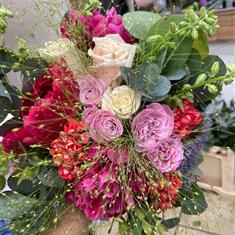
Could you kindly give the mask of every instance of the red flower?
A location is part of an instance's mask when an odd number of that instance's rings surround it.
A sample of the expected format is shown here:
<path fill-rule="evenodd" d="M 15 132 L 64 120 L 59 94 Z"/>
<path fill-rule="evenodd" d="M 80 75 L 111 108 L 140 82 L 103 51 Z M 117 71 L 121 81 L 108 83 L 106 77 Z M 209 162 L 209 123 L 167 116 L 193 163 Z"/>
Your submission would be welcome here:
<path fill-rule="evenodd" d="M 74 175 L 80 175 L 81 173 L 79 167 L 84 161 L 87 157 L 86 151 L 87 151 L 86 145 L 89 143 L 90 139 L 88 132 L 86 132 L 85 125 L 85 121 L 78 122 L 74 119 L 70 118 L 64 128 L 64 132 L 61 132 L 58 138 L 51 143 L 52 149 L 51 147 L 50 153 L 53 157 L 53 160 L 58 167 L 60 172 L 60 167 L 66 168 L 71 170 L 69 171 Z M 58 174 L 62 177 L 61 178 L 65 179 L 62 174 Z"/>
<path fill-rule="evenodd" d="M 168 173 L 164 174 L 165 179 L 164 177 L 163 179 L 158 181 L 155 185 L 151 185 L 150 190 L 150 195 L 152 199 L 155 209 L 160 209 L 158 210 L 164 211 L 171 208 L 176 201 L 177 201 L 178 197 L 179 196 L 178 191 L 182 185 L 182 183 L 179 177 L 175 172 L 170 172 L 172 173 Z M 158 200 L 158 201 L 156 205 L 154 204 L 156 196 Z"/>
<path fill-rule="evenodd" d="M 187 100 L 183 100 L 183 104 L 184 110 L 183 112 L 180 108 L 177 108 L 174 112 L 174 133 L 179 136 L 183 139 L 190 137 L 191 133 L 191 131 L 195 129 L 195 127 L 202 123 L 203 119 L 202 115 L 198 110 L 194 108 L 193 103 L 192 101 Z"/>
<path fill-rule="evenodd" d="M 53 80 L 50 76 L 46 75 L 44 75 L 36 79 L 33 85 L 32 90 L 31 92 L 25 92 L 25 95 L 21 102 L 21 106 L 20 111 L 21 109 L 21 115 L 24 116 L 28 114 L 31 106 L 33 106 L 36 101 L 45 97 L 49 90 L 50 91 L 52 88 L 52 84 Z"/>
<path fill-rule="evenodd" d="M 74 179 L 74 174 L 72 170 L 71 169 L 60 166 L 58 170 L 58 174 L 62 179 L 71 181 L 72 180 Z"/>
<path fill-rule="evenodd" d="M 63 130 L 64 126 L 67 122 L 68 117 L 74 117 L 80 110 L 78 106 L 79 102 L 79 91 L 77 83 L 74 78 L 72 73 L 62 64 L 57 61 L 54 65 L 49 67 L 48 69 L 50 77 L 53 79 L 52 85 L 50 90 L 46 92 L 41 92 L 40 89 L 35 89 L 34 94 L 39 96 L 40 95 L 45 96 L 41 99 L 38 99 L 30 108 L 28 115 L 24 116 L 24 127 L 20 131 L 20 135 L 16 135 L 13 133 L 8 133 L 4 138 L 3 143 L 3 147 L 5 152 L 15 151 L 17 152 L 23 147 L 27 149 L 30 145 L 37 144 L 41 144 L 44 148 L 50 146 L 51 142 L 57 138 L 61 130 Z M 29 134 L 31 138 L 30 142 L 25 142 L 24 139 L 28 138 Z M 44 85 L 46 83 L 38 83 Z M 19 145 L 20 142 L 21 148 Z M 12 144 L 17 143 L 19 144 Z"/>

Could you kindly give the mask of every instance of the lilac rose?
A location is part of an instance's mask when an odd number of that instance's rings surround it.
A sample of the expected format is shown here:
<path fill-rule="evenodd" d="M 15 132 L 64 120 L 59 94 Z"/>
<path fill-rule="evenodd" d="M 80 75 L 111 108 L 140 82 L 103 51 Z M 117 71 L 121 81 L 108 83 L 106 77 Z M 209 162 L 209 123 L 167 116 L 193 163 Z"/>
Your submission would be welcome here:
<path fill-rule="evenodd" d="M 100 79 L 96 79 L 96 78 L 90 75 L 85 75 L 87 76 L 81 77 L 79 78 L 78 82 L 80 89 L 80 102 L 86 105 L 94 105 L 99 103 L 102 99 L 104 93 L 106 89 L 105 83 L 104 81 Z"/>
<path fill-rule="evenodd" d="M 90 135 L 93 139 L 95 141 L 100 143 L 109 141 L 114 139 L 122 135 L 123 131 L 123 127 L 121 122 L 115 115 L 108 111 L 100 109 L 100 110 L 94 107 L 89 107 L 91 108 L 87 108 L 84 112 L 84 118 L 88 127 Z"/>
<path fill-rule="evenodd" d="M 171 136 L 173 132 L 174 124 L 174 115 L 169 106 L 165 105 L 162 105 L 158 103 L 153 103 L 149 105 L 145 109 L 136 115 L 132 122 L 131 126 L 135 141 L 136 151 L 141 152 L 146 152 L 150 151 L 155 148 L 159 141 L 167 138 Z"/>
<path fill-rule="evenodd" d="M 153 150 L 153 151 L 148 152 L 147 155 L 148 157 L 156 168 L 163 173 L 173 171 L 171 170 L 176 170 L 179 166 L 184 156 L 184 148 L 180 138 L 176 137 L 170 137 L 170 138 L 159 141 L 157 145 Z"/>

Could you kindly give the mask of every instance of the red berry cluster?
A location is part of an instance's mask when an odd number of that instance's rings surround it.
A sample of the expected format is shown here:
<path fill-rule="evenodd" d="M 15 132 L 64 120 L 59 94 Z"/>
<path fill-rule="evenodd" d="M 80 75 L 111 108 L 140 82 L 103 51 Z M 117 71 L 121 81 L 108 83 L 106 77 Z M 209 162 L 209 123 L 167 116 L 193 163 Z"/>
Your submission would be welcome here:
<path fill-rule="evenodd" d="M 179 108 L 177 108 L 174 112 L 174 133 L 179 136 L 183 139 L 190 137 L 191 131 L 194 130 L 197 125 L 201 124 L 201 123 L 203 120 L 202 114 L 198 110 L 194 108 L 193 103 L 192 101 L 188 100 L 183 100 L 183 111 Z"/>
<path fill-rule="evenodd" d="M 164 178 L 161 180 L 157 181 L 157 183 L 151 186 L 150 189 L 150 195 L 155 209 L 160 209 L 158 210 L 164 211 L 171 208 L 178 198 L 178 191 L 182 185 L 182 182 L 178 175 L 174 172 L 170 172 L 172 173 L 166 173 L 164 174 Z M 156 196 L 158 200 L 156 204 Z"/>
<path fill-rule="evenodd" d="M 61 178 L 65 180 L 73 180 L 77 176 L 81 175 L 81 171 L 80 166 L 84 161 L 87 157 L 86 151 L 87 149 L 87 145 L 90 141 L 90 137 L 88 132 L 86 132 L 84 119 L 80 122 L 78 122 L 74 119 L 69 119 L 67 125 L 65 125 L 64 130 L 56 140 L 52 142 L 51 147 L 50 153 L 53 157 L 53 160 L 58 167 L 58 173 Z"/>

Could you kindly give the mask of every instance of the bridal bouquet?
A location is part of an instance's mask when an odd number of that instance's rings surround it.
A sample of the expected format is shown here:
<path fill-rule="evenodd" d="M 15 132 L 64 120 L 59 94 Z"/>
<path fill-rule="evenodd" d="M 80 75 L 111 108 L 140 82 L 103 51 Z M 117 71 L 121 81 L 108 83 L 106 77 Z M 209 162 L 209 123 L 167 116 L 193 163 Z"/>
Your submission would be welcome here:
<path fill-rule="evenodd" d="M 189 215 L 198 215 L 206 209 L 207 205 L 202 192 L 196 184 L 197 167 L 201 160 L 200 153 L 211 125 L 210 120 L 201 113 L 204 102 L 208 102 L 219 94 L 223 85 L 231 82 L 234 75 L 234 69 L 228 69 L 218 56 L 209 55 L 208 37 L 212 36 L 217 26 L 217 17 L 211 12 L 202 7 L 196 14 L 193 10 L 187 10 L 184 15 L 170 15 L 165 17 L 149 12 L 133 12 L 120 16 L 113 7 L 102 16 L 99 1 L 90 1 L 67 13 L 61 24 L 61 39 L 49 42 L 36 53 L 30 51 L 26 46 L 21 44 L 18 55 L 5 48 L 1 48 L 1 80 L 6 95 L 1 96 L 1 112 L 5 114 L 11 113 L 14 117 L 10 120 L 1 122 L 2 146 L 0 173 L 5 176 L 9 161 L 13 172 L 8 179 L 8 184 L 12 191 L 3 192 L 0 197 L 0 219 L 4 221 L 4 229 L 9 229 L 15 234 L 44 234 L 49 227 L 54 224 L 74 206 L 84 213 L 91 224 L 91 231 L 101 221 L 118 221 L 120 235 L 161 234 L 179 223 L 179 217 L 169 218 L 164 214 L 171 208 L 181 207 L 182 213 Z M 8 84 L 5 76 L 11 69 L 21 72 L 24 80 L 21 92 Z M 66 224 L 64 234 L 70 234 Z"/>

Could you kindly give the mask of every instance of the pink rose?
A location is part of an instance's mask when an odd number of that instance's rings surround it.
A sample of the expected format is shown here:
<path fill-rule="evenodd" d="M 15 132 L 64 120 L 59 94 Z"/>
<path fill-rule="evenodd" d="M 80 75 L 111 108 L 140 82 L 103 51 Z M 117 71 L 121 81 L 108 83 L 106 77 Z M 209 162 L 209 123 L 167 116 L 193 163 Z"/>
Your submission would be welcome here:
<path fill-rule="evenodd" d="M 85 75 L 84 77 L 80 78 L 79 78 L 78 82 L 80 89 L 80 102 L 86 105 L 95 105 L 99 103 L 101 101 L 106 88 L 105 83 L 103 80 L 94 78 L 93 76 L 89 75 Z"/>
<path fill-rule="evenodd" d="M 158 103 L 153 103 L 149 105 L 148 104 L 146 109 L 137 114 L 137 115 L 133 120 L 131 126 L 133 134 L 135 139 L 136 149 L 139 152 L 147 152 L 155 148 L 159 141 L 167 138 L 171 136 L 173 131 L 174 125 L 174 117 L 173 113 L 170 108 L 166 105 L 162 105 Z"/>
<path fill-rule="evenodd" d="M 90 135 L 93 139 L 94 141 L 99 142 L 104 142 L 109 141 L 116 138 L 121 135 L 122 135 L 123 131 L 123 127 L 121 122 L 115 115 L 108 111 L 95 109 L 96 108 L 93 107 L 86 109 L 84 113 L 84 117 L 87 125 L 88 125 Z"/>
<path fill-rule="evenodd" d="M 176 170 L 179 166 L 184 156 L 184 148 L 180 138 L 176 137 L 170 137 L 170 138 L 159 141 L 157 145 L 155 146 L 154 146 L 153 150 L 147 153 L 148 157 L 156 168 L 163 173 L 173 171 L 171 170 Z"/>

